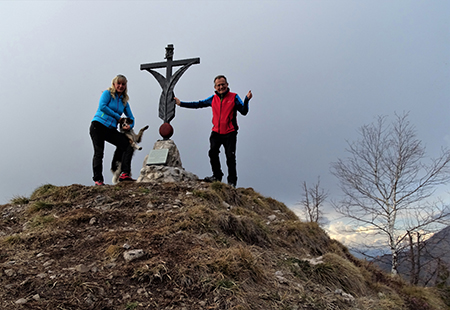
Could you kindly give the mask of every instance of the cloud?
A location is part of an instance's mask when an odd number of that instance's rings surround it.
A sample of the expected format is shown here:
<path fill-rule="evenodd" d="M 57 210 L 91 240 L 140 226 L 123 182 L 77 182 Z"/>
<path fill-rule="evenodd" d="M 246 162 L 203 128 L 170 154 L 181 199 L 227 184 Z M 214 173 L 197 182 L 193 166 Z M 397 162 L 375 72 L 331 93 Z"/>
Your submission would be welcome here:
<path fill-rule="evenodd" d="M 355 226 L 349 223 L 342 221 L 334 221 L 336 222 L 331 222 L 329 226 L 325 228 L 330 237 L 338 241 L 347 246 L 352 247 L 356 246 L 359 247 L 387 247 L 387 240 L 385 235 L 380 234 L 376 228 L 372 227 Z"/>

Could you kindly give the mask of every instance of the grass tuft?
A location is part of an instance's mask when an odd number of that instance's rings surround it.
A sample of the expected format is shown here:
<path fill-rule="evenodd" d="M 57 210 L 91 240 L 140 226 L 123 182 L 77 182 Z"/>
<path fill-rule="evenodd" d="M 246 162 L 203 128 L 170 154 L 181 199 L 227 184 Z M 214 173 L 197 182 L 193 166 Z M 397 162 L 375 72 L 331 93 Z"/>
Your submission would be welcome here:
<path fill-rule="evenodd" d="M 55 192 L 58 187 L 51 184 L 45 184 L 34 190 L 30 197 L 31 200 L 36 200 L 42 197 L 48 196 L 49 195 Z"/>
<path fill-rule="evenodd" d="M 166 280 L 172 280 L 171 276 L 169 275 L 169 271 L 164 261 L 157 261 L 159 262 L 149 263 L 144 266 L 135 270 L 132 278 L 136 279 L 140 282 L 146 282 L 151 283 L 155 281 L 163 282 Z"/>
<path fill-rule="evenodd" d="M 294 246 L 308 254 L 315 256 L 319 256 L 329 252 L 333 248 L 331 239 L 326 234 L 318 224 L 309 222 L 307 223 L 302 222 L 298 221 L 286 221 L 282 223 L 274 223 L 275 233 L 286 246 Z"/>
<path fill-rule="evenodd" d="M 106 254 L 108 258 L 113 259 L 113 260 L 118 258 L 123 252 L 124 251 L 123 248 L 117 245 L 111 245 L 105 250 L 105 254 Z"/>
<path fill-rule="evenodd" d="M 214 182 L 212 183 L 211 184 L 211 189 L 215 191 L 222 191 L 222 190 L 224 186 L 225 185 L 221 182 Z"/>
<path fill-rule="evenodd" d="M 262 245 L 266 244 L 270 240 L 266 232 L 261 223 L 258 223 L 255 218 L 247 217 L 246 216 L 238 217 L 232 214 L 220 213 L 218 220 L 218 225 L 222 230 L 225 234 L 229 235 L 234 236 L 239 240 L 244 241 L 252 245 Z"/>
<path fill-rule="evenodd" d="M 52 209 L 54 205 L 51 203 L 50 203 L 43 201 L 36 201 L 28 208 L 28 212 L 30 213 L 34 213 L 38 212 L 42 210 L 50 210 Z"/>
<path fill-rule="evenodd" d="M 23 240 L 20 235 L 16 234 L 15 234 L 3 238 L 1 243 L 2 243 L 6 245 L 12 245 L 19 244 L 23 242 Z"/>
<path fill-rule="evenodd" d="M 138 303 L 136 302 L 130 302 L 126 304 L 126 308 L 124 309 L 129 310 L 133 310 L 137 308 L 138 307 Z"/>
<path fill-rule="evenodd" d="M 11 204 L 16 205 L 21 205 L 28 204 L 30 201 L 30 199 L 26 197 L 22 196 L 14 196 L 10 201 Z"/>
<path fill-rule="evenodd" d="M 423 310 L 440 309 L 445 309 L 446 305 L 442 299 L 438 297 L 439 294 L 437 289 L 433 288 L 413 286 L 405 285 L 402 290 L 405 295 L 405 299 L 406 303 L 410 309 L 419 309 Z"/>
<path fill-rule="evenodd" d="M 236 283 L 250 280 L 256 284 L 265 278 L 264 269 L 258 258 L 251 252 L 249 247 L 235 246 L 230 248 L 224 249 L 218 252 L 217 257 L 207 264 L 209 267 L 211 272 L 216 273 L 221 276 L 219 279 L 225 279 Z"/>
<path fill-rule="evenodd" d="M 55 221 L 55 219 L 53 216 L 49 215 L 50 216 L 36 216 L 32 218 L 30 222 L 30 226 L 34 228 L 44 228 Z"/>
<path fill-rule="evenodd" d="M 333 253 L 328 253 L 323 256 L 323 263 L 313 264 L 306 260 L 302 260 L 294 258 L 287 259 L 287 261 L 293 274 L 305 281 L 312 281 L 321 283 L 334 289 L 341 289 L 347 293 L 357 296 L 363 295 L 367 291 L 366 282 L 359 269 L 347 260 Z"/>

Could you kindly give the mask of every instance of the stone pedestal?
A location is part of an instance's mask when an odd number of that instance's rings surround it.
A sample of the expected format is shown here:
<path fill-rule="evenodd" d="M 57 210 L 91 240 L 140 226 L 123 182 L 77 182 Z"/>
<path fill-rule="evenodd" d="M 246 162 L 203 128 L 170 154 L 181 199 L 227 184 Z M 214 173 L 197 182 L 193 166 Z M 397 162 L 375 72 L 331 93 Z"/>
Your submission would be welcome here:
<path fill-rule="evenodd" d="M 182 166 L 180 155 L 174 141 L 169 139 L 170 140 L 158 140 L 154 145 L 153 150 L 158 150 L 167 149 L 168 151 L 167 159 L 165 164 L 147 164 L 149 155 L 146 156 L 144 160 L 143 167 L 137 180 L 137 182 L 177 182 L 198 180 L 198 177 L 194 174 L 185 170 Z"/>

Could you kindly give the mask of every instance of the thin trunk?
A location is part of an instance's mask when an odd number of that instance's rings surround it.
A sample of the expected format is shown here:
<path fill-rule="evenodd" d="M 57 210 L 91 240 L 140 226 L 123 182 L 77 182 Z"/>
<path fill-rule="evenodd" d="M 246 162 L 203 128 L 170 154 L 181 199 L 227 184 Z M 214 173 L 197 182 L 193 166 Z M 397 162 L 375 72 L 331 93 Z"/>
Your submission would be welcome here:
<path fill-rule="evenodd" d="M 398 256 L 397 249 L 395 243 L 395 239 L 394 241 L 392 234 L 389 239 L 390 246 L 391 252 L 391 265 L 392 263 L 391 270 L 391 275 L 394 277 L 398 275 Z"/>
<path fill-rule="evenodd" d="M 398 253 L 397 246 L 395 238 L 395 221 L 396 215 L 395 206 L 389 206 L 387 207 L 393 210 L 388 216 L 387 222 L 388 222 L 389 244 L 391 251 L 392 260 L 391 275 L 394 276 L 394 277 L 398 275 Z"/>
<path fill-rule="evenodd" d="M 411 267 L 410 270 L 410 284 L 416 284 L 417 278 L 417 274 L 415 257 L 414 248 L 414 241 L 412 235 L 410 231 L 407 231 L 408 238 L 409 242 L 410 260 Z"/>
<path fill-rule="evenodd" d="M 416 278 L 414 284 L 415 285 L 417 285 L 419 281 L 419 279 L 421 268 L 421 251 L 423 247 L 422 247 L 420 238 L 420 234 L 421 233 L 417 232 L 417 263 Z"/>

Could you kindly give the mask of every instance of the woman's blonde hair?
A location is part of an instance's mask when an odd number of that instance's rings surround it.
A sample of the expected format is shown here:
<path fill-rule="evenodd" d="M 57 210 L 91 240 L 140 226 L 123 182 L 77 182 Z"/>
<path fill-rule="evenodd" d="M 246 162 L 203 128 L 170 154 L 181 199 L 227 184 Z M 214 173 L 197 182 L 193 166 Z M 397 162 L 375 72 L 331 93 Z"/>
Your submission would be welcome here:
<path fill-rule="evenodd" d="M 113 78 L 113 79 L 111 83 L 111 87 L 108 88 L 109 91 L 112 97 L 115 99 L 116 93 L 117 92 L 115 88 L 114 84 L 119 81 L 125 81 L 126 84 L 127 82 L 127 80 L 125 76 L 120 74 Z M 129 99 L 129 97 L 127 93 L 127 87 L 126 87 L 122 95 L 122 101 L 124 106 L 126 105 Z"/>

